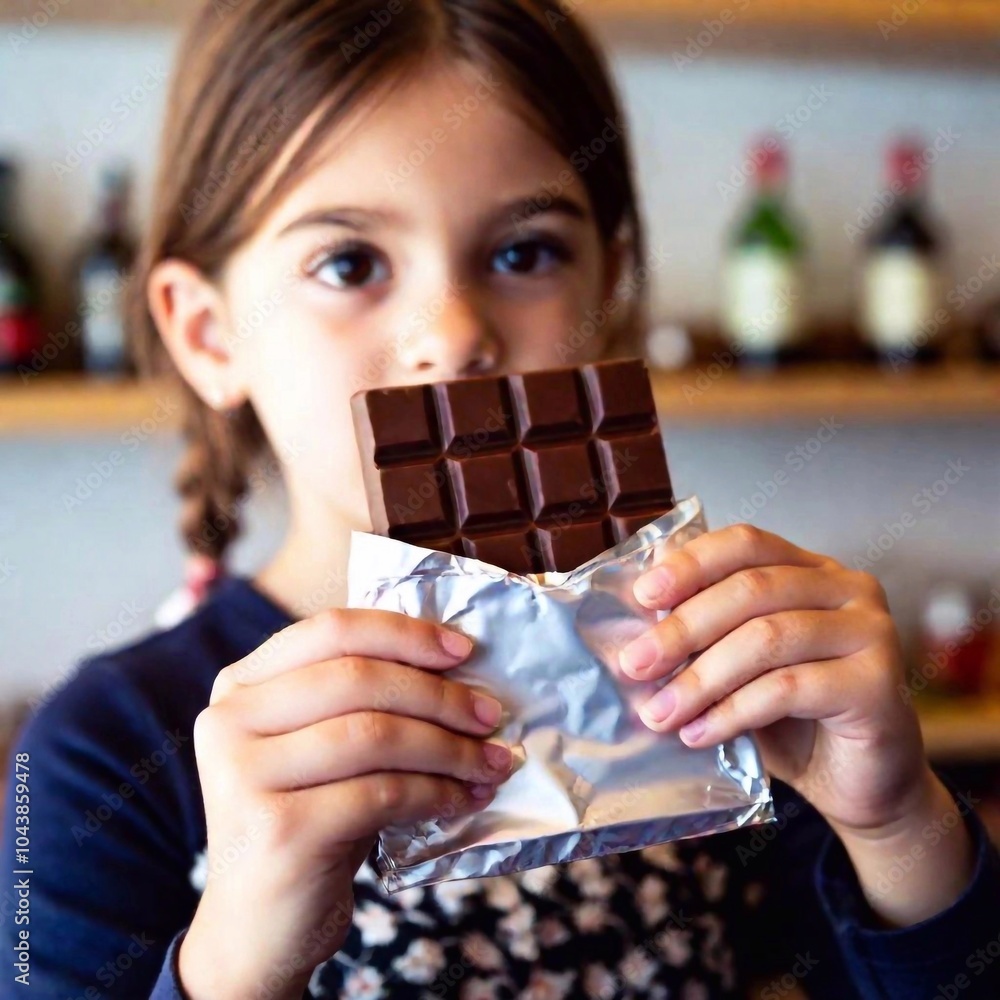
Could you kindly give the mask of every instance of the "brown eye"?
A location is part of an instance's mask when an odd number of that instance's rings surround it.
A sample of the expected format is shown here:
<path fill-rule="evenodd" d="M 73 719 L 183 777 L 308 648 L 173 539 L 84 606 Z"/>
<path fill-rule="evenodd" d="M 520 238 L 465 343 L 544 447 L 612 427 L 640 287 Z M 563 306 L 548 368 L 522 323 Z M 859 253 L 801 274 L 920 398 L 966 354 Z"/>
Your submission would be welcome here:
<path fill-rule="evenodd" d="M 569 255 L 563 246 L 554 242 L 537 239 L 519 241 L 502 248 L 493 257 L 493 268 L 503 273 L 526 275 L 545 273 L 567 259 Z"/>
<path fill-rule="evenodd" d="M 326 255 L 313 270 L 314 276 L 332 286 L 339 288 L 358 288 L 382 279 L 386 276 L 388 269 L 381 255 L 371 249 L 363 247 L 350 247 L 337 250 Z"/>

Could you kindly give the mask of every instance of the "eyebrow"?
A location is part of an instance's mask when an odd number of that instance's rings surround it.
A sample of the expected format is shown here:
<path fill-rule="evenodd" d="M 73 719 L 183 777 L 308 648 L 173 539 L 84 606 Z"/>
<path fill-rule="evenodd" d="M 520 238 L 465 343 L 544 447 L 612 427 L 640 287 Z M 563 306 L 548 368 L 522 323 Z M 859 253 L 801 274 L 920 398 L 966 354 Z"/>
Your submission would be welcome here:
<path fill-rule="evenodd" d="M 390 209 L 344 207 L 323 209 L 307 213 L 282 228 L 278 234 L 279 238 L 293 231 L 314 226 L 341 226 L 359 232 L 369 231 L 377 226 L 401 225 L 403 217 Z M 494 211 L 491 215 L 496 222 L 520 214 L 530 213 L 531 219 L 546 214 L 558 214 L 581 221 L 588 217 L 587 209 L 574 200 L 563 196 L 554 197 L 544 192 L 535 195 L 514 199 Z"/>

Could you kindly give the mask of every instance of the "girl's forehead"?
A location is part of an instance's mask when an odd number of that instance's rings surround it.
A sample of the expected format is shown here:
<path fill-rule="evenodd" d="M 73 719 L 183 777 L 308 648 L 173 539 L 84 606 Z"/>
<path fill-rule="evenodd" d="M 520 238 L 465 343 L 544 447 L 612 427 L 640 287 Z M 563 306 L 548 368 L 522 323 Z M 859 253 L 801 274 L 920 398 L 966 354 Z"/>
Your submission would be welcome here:
<path fill-rule="evenodd" d="M 291 220 L 318 206 L 353 204 L 401 217 L 417 215 L 447 201 L 453 210 L 506 203 L 562 184 L 567 198 L 587 205 L 582 185 L 570 181 L 571 167 L 546 138 L 519 113 L 501 78 L 467 64 L 438 62 L 393 83 L 339 122 L 319 141 L 310 166 L 272 215 L 267 228 L 281 229 Z M 277 171 L 316 125 L 308 120 L 288 145 L 276 167 Z"/>

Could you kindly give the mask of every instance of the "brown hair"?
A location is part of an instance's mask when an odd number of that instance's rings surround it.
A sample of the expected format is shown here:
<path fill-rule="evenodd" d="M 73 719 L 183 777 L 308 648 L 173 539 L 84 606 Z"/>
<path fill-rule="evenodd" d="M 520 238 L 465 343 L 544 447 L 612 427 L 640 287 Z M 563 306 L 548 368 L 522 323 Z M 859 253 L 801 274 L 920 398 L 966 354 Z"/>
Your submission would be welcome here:
<path fill-rule="evenodd" d="M 182 39 L 169 97 L 150 225 L 145 232 L 131 288 L 132 344 L 143 371 L 174 379 L 186 405 L 185 431 L 189 447 L 177 482 L 185 504 L 181 530 L 190 551 L 219 560 L 239 530 L 239 509 L 256 462 L 267 450 L 266 438 L 250 403 L 226 415 L 207 407 L 178 375 L 158 335 L 147 306 L 146 287 L 152 268 L 167 257 L 185 260 L 210 278 L 218 277 L 226 261 L 295 185 L 336 123 L 381 88 L 388 91 L 431 55 L 463 59 L 497 76 L 516 99 L 519 113 L 576 167 L 589 196 L 603 243 L 622 237 L 633 266 L 644 260 L 644 245 L 621 109 L 602 57 L 580 25 L 553 0 L 389 0 L 377 11 L 368 0 L 205 0 Z M 632 338 L 644 318 L 644 295 L 638 294 L 619 339 Z M 617 137 L 599 139 L 612 126 Z M 288 140 L 307 132 L 295 146 Z"/>

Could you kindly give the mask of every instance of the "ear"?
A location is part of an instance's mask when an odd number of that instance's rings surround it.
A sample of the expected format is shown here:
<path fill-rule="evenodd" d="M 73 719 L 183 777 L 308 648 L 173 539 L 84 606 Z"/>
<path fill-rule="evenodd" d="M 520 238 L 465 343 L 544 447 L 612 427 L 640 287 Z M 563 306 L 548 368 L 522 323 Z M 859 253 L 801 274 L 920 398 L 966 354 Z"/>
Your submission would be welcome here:
<path fill-rule="evenodd" d="M 208 406 L 220 411 L 236 408 L 247 400 L 247 395 L 233 360 L 226 333 L 228 329 L 228 313 L 224 299 L 215 285 L 204 276 L 200 270 L 186 262 L 172 258 L 160 262 L 152 269 L 147 286 L 147 299 L 150 311 L 168 351 L 180 373 Z"/>

